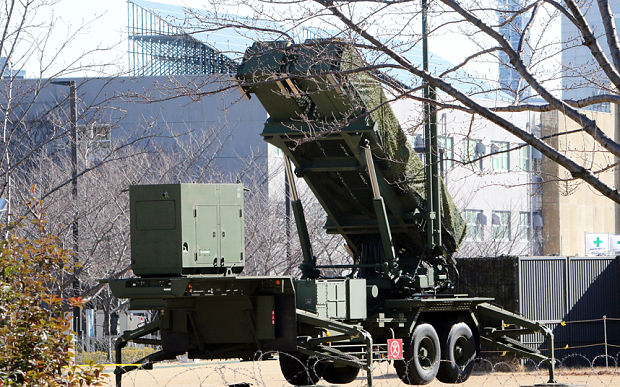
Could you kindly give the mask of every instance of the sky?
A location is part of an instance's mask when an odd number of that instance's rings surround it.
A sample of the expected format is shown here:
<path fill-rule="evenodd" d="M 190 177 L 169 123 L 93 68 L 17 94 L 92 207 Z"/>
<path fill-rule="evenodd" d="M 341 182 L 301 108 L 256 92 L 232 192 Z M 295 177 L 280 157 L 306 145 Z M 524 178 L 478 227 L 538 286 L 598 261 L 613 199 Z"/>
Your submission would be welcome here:
<path fill-rule="evenodd" d="M 47 71 L 48 75 L 53 74 L 61 69 L 71 65 L 82 54 L 100 47 L 111 48 L 88 55 L 84 58 L 84 63 L 114 63 L 126 71 L 127 36 L 126 32 L 127 20 L 127 3 L 123 0 L 86 1 L 82 0 L 61 0 L 52 7 L 47 7 L 40 9 L 35 21 L 47 23 L 54 19 L 55 24 L 52 30 L 51 37 L 45 51 L 49 52 L 43 62 L 51 67 Z M 40 61 L 36 58 L 31 58 L 23 65 L 28 77 L 37 76 L 41 71 Z M 62 48 L 69 37 L 70 41 Z M 39 33 L 45 34 L 44 30 Z M 58 56 L 54 55 L 59 52 Z"/>
<path fill-rule="evenodd" d="M 127 42 L 128 6 L 125 0 L 106 0 L 97 2 L 81 0 L 61 0 L 52 7 L 43 8 L 36 19 L 43 21 L 56 20 L 51 39 L 46 50 L 45 64 L 49 64 L 44 73 L 44 77 L 54 76 L 58 71 L 79 63 L 85 66 L 95 63 L 112 64 L 104 69 L 102 73 L 93 70 L 85 74 L 91 76 L 117 74 L 127 72 Z M 452 63 L 460 63 L 463 58 L 467 57 L 472 47 L 467 37 L 461 34 L 446 34 L 430 39 L 430 51 Z M 25 60 L 23 67 L 26 71 L 28 77 L 38 77 L 41 72 L 40 60 Z M 154 0 L 158 2 L 182 6 L 192 6 L 200 9 L 205 7 L 202 0 Z M 477 67 L 473 64 L 466 68 L 469 72 L 482 71 L 488 79 L 493 79 L 497 70 L 497 64 Z M 78 32 L 58 55 L 54 56 L 70 35 Z M 84 76 L 85 72 L 81 71 L 66 76 Z M 89 51 L 95 50 L 97 47 L 106 48 L 83 56 Z"/>
<path fill-rule="evenodd" d="M 117 70 L 127 71 L 127 43 L 128 6 L 125 0 L 106 0 L 98 2 L 79 0 L 61 0 L 52 7 L 42 8 L 37 17 L 37 21 L 48 22 L 55 19 L 55 24 L 50 41 L 46 48 L 47 54 L 44 63 L 51 66 L 47 71 L 48 76 L 79 61 L 85 64 L 96 63 L 115 64 L 105 70 L 109 73 L 113 73 Z M 431 51 L 449 60 L 453 58 L 458 60 L 460 49 L 466 46 L 466 37 L 457 36 L 445 36 L 440 39 L 451 44 L 444 44 L 440 41 L 435 44 Z M 41 72 L 40 60 L 30 59 L 22 64 L 28 77 L 37 77 Z M 188 5 L 203 8 L 198 1 L 167 0 L 157 0 L 158 2 L 176 5 Z M 68 36 L 72 36 L 70 41 L 64 46 Z M 96 52 L 83 55 L 96 49 Z M 90 75 L 98 74 L 91 71 Z M 60 49 L 60 55 L 55 55 Z"/>

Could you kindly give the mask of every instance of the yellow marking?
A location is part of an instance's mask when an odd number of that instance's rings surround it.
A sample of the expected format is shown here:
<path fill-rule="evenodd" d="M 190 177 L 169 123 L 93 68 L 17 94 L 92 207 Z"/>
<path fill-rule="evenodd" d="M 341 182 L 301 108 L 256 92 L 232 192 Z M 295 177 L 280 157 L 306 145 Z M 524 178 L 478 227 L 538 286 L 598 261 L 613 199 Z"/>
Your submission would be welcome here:
<path fill-rule="evenodd" d="M 93 364 L 93 367 L 97 367 L 102 366 L 102 367 L 115 366 L 123 367 L 132 366 L 142 366 L 142 364 Z M 63 366 L 63 368 L 80 367 L 90 367 L 90 365 L 80 364 L 82 365 Z"/>

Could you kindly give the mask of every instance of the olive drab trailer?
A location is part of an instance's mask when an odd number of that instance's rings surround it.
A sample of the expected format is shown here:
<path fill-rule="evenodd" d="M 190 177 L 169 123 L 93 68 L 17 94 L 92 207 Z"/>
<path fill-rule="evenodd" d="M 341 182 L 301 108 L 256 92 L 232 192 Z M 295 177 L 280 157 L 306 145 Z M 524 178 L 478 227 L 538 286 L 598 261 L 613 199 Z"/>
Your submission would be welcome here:
<path fill-rule="evenodd" d="M 269 114 L 262 135 L 266 141 L 281 149 L 303 255 L 300 280 L 284 276 L 254 277 L 237 276 L 245 265 L 242 185 L 189 184 L 137 186 L 130 187 L 132 247 L 132 267 L 138 278 L 107 280 L 115 297 L 130 298 L 130 308 L 158 310 L 159 319 L 136 330 L 125 332 L 116 342 L 116 363 L 122 364 L 121 349 L 129 342 L 161 345 L 161 350 L 142 359 L 143 366 L 116 367 L 117 385 L 121 385 L 121 375 L 133 369 L 150 367 L 153 361 L 172 359 L 186 352 L 189 358 L 212 359 L 242 358 L 248 360 L 278 351 L 282 374 L 293 385 L 315 385 L 322 377 L 327 383 L 350 383 L 365 369 L 369 386 L 373 386 L 372 371 L 377 361 L 392 361 L 399 377 L 405 384 L 427 384 L 436 378 L 445 383 L 461 383 L 469 377 L 482 344 L 521 355 L 548 364 L 550 385 L 555 384 L 552 331 L 543 325 L 490 304 L 493 299 L 444 294 L 458 274 L 453 256 L 465 234 L 465 224 L 440 178 L 409 149 L 406 138 L 375 75 L 360 69 L 362 61 L 353 47 L 336 41 L 308 41 L 301 46 L 279 41 L 253 44 L 238 69 L 236 82 L 244 97 L 257 97 Z M 295 182 L 302 178 L 327 213 L 326 232 L 343 235 L 351 263 L 340 265 L 317 265 Z M 519 336 L 538 333 L 545 335 L 549 352 L 545 355 L 520 343 Z M 332 279 L 321 274 L 324 269 L 342 269 L 347 275 Z"/>

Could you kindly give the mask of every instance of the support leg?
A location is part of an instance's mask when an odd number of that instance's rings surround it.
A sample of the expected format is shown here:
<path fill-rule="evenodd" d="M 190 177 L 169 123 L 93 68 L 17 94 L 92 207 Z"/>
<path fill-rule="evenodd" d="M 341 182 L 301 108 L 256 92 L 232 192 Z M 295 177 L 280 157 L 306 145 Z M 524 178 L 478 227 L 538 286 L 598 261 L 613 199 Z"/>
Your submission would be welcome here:
<path fill-rule="evenodd" d="M 365 340 L 367 348 L 366 350 L 367 362 L 367 377 L 368 387 L 373 387 L 373 360 L 374 356 L 373 349 L 373 343 L 372 336 L 366 332 L 365 336 Z"/>
<path fill-rule="evenodd" d="M 554 343 L 554 337 L 553 333 L 549 331 L 550 332 L 546 332 L 547 339 L 547 343 L 549 354 L 549 379 L 548 383 L 558 383 L 556 382 L 555 373 L 555 366 Z"/>
<path fill-rule="evenodd" d="M 114 372 L 116 381 L 116 387 L 121 387 L 122 381 L 122 374 L 126 372 L 118 365 L 122 364 L 122 348 L 126 346 L 127 342 L 120 336 L 115 343 L 115 358 L 116 368 Z"/>

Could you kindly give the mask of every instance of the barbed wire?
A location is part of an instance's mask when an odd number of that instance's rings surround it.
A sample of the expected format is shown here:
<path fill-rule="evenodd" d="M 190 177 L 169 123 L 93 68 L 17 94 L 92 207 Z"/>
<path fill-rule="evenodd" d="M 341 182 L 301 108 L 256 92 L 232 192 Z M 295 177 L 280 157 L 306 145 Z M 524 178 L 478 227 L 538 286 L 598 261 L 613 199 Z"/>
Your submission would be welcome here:
<path fill-rule="evenodd" d="M 173 362 L 156 363 L 154 370 L 131 371 L 123 376 L 123 387 L 196 386 L 271 387 L 290 386 L 281 372 L 278 360 L 265 360 L 270 357 L 278 357 L 278 353 L 257 353 L 255 362 L 225 361 L 203 361 L 196 363 L 186 358 Z M 611 386 L 620 385 L 619 352 L 614 356 L 608 354 L 610 348 L 620 348 L 619 344 L 612 344 L 607 341 L 607 331 L 605 330 L 605 342 L 589 342 L 572 345 L 556 342 L 555 351 L 577 350 L 585 348 L 604 347 L 605 354 L 589 359 L 582 354 L 569 354 L 556 361 L 557 367 L 557 381 L 565 384 L 597 386 Z M 478 358 L 471 378 L 460 386 L 509 387 L 542 384 L 548 381 L 548 372 L 545 365 L 536 363 L 528 359 L 519 360 L 503 351 L 484 350 L 481 354 L 482 358 Z M 116 365 L 108 360 L 113 358 L 114 337 L 96 338 L 91 337 L 77 342 L 78 354 L 81 361 L 88 360 L 105 365 L 108 373 L 112 374 Z M 374 385 L 378 387 L 407 386 L 400 379 L 390 361 L 374 362 Z M 137 366 L 134 362 L 156 349 L 139 346 L 123 348 L 123 367 Z M 620 318 L 603 318 L 591 319 L 547 322 L 558 327 L 566 327 L 571 324 L 586 324 L 599 323 L 607 329 L 607 323 L 616 323 Z M 367 386 L 366 372 L 362 370 L 348 386 L 355 387 Z M 320 385 L 330 386 L 326 381 L 315 375 Z M 430 386 L 446 386 L 437 381 L 433 381 Z M 113 374 L 109 381 L 109 385 L 115 385 Z M 538 350 L 548 354 L 548 349 L 543 347 Z M 315 371 L 304 368 L 303 374 Z M 541 343 L 530 343 L 537 346 Z"/>
<path fill-rule="evenodd" d="M 281 373 L 278 359 L 264 360 L 269 354 L 270 358 L 274 353 L 258 354 L 257 360 L 251 362 L 231 361 L 201 361 L 197 363 L 184 357 L 176 362 L 157 363 L 152 370 L 131 371 L 123 376 L 123 387 L 173 387 L 177 386 L 190 387 L 224 386 L 229 387 L 273 387 L 290 386 Z M 443 384 L 436 380 L 428 386 L 444 386 L 448 385 L 468 387 L 478 386 L 483 387 L 503 387 L 532 386 L 545 383 L 549 380 L 546 365 L 529 360 L 495 361 L 478 357 L 473 373 L 467 381 L 461 384 Z M 612 387 L 620 384 L 619 357 L 602 355 L 591 359 L 579 354 L 567 356 L 557 361 L 556 366 L 557 381 L 564 384 Z M 386 361 L 374 363 L 373 375 L 375 387 L 402 387 L 407 386 L 397 375 L 391 363 Z M 355 380 L 345 386 L 358 387 L 367 386 L 366 372 L 362 370 Z M 331 385 L 322 379 L 317 384 L 323 386 Z M 304 372 L 315 372 L 305 367 Z M 109 385 L 115 385 L 111 376 Z M 105 368 L 111 374 L 113 369 Z M 575 364 L 583 365 L 578 368 Z"/>

